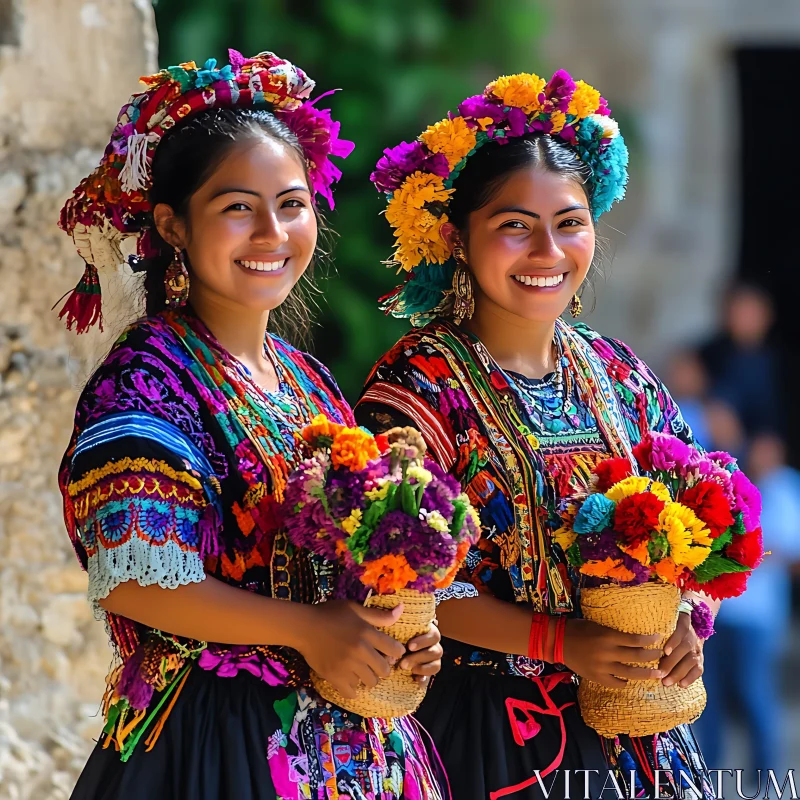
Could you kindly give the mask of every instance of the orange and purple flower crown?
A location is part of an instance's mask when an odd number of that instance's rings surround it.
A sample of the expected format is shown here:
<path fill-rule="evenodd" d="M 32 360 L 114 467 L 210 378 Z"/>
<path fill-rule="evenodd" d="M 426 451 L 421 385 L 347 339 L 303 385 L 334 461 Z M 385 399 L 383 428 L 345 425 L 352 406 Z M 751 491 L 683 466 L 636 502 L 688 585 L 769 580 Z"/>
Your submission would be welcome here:
<path fill-rule="evenodd" d="M 183 63 L 141 78 L 146 90 L 133 95 L 123 107 L 98 168 L 80 183 L 61 211 L 59 226 L 70 235 L 87 266 L 81 281 L 69 297 L 59 316 L 66 317 L 67 328 L 75 326 L 80 334 L 99 321 L 102 330 L 98 269 L 113 268 L 125 262 L 119 245 L 128 237 L 136 237 L 136 259 L 155 255 L 151 228 L 145 215 L 152 210 L 148 195 L 151 184 L 150 166 L 161 139 L 175 124 L 209 108 L 235 107 L 270 110 L 297 136 L 306 157 L 312 191 L 333 206 L 332 186 L 342 175 L 329 156 L 348 157 L 355 144 L 338 138 L 340 123 L 331 120 L 330 111 L 316 108 L 314 104 L 331 92 L 309 101 L 315 82 L 290 62 L 266 50 L 251 59 L 234 50 L 229 50 L 230 64 L 218 69 L 215 58 L 207 60 L 200 69 L 194 62 Z"/>
<path fill-rule="evenodd" d="M 410 318 L 413 325 L 421 325 L 446 311 L 455 263 L 440 230 L 446 222 L 455 179 L 478 148 L 492 141 L 500 142 L 538 132 L 552 136 L 572 147 L 580 159 L 591 169 L 590 190 L 593 215 L 596 219 L 624 196 L 627 179 L 628 151 L 606 102 L 597 90 L 582 81 L 574 81 L 566 71 L 558 70 L 548 82 L 534 74 L 524 73 L 501 77 L 487 86 L 483 94 L 465 99 L 454 114 L 426 129 L 416 141 L 385 150 L 370 178 L 378 190 L 387 195 L 386 218 L 394 229 L 395 249 L 392 265 L 409 274 L 403 284 L 382 300 L 382 308 L 393 316 Z"/>

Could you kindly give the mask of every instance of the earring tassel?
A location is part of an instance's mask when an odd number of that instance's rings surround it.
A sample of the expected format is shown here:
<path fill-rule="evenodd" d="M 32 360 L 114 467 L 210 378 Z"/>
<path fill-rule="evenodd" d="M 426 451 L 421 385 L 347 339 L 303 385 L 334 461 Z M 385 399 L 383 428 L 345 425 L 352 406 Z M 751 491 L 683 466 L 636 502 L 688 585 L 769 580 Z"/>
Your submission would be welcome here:
<path fill-rule="evenodd" d="M 84 333 L 95 324 L 99 324 L 99 330 L 103 331 L 103 325 L 101 303 L 101 289 L 97 270 L 94 265 L 87 263 L 83 276 L 75 288 L 62 297 L 53 307 L 54 310 L 61 301 L 67 298 L 59 314 L 59 319 L 65 319 L 65 323 L 68 330 L 75 329 L 78 334 Z"/>

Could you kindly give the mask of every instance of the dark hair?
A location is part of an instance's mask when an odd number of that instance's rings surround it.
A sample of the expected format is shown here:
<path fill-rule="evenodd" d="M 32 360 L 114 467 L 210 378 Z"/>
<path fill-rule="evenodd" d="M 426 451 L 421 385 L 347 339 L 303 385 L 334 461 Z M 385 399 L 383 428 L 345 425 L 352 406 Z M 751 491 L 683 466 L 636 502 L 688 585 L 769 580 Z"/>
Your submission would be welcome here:
<path fill-rule="evenodd" d="M 592 169 L 579 159 L 578 155 L 568 144 L 543 133 L 535 133 L 510 139 L 506 143 L 490 142 L 482 147 L 469 159 L 453 185 L 455 192 L 450 203 L 448 214 L 450 220 L 468 242 L 468 218 L 471 213 L 480 209 L 489 203 L 513 173 L 523 169 L 535 167 L 572 179 L 584 188 L 591 212 L 593 206 Z M 607 249 L 607 242 L 598 236 L 595 257 L 590 274 L 600 271 L 600 264 L 605 257 Z"/>
<path fill-rule="evenodd" d="M 203 111 L 178 124 L 164 136 L 157 149 L 152 162 L 152 184 L 149 196 L 152 209 L 159 203 L 168 204 L 178 216 L 186 217 L 191 197 L 206 181 L 236 144 L 268 137 L 286 146 L 295 154 L 307 173 L 305 154 L 296 136 L 285 124 L 269 111 L 243 108 L 217 108 Z M 319 245 L 313 262 L 284 302 L 270 314 L 270 327 L 280 335 L 301 346 L 307 346 L 312 319 L 313 294 L 317 291 L 312 281 L 315 264 L 329 255 L 330 232 L 318 208 L 314 206 L 319 228 Z M 146 314 L 151 315 L 166 309 L 165 274 L 174 254 L 173 249 L 161 238 L 153 225 L 152 242 L 161 251 L 155 256 L 144 260 L 136 270 L 145 272 L 144 288 Z"/>

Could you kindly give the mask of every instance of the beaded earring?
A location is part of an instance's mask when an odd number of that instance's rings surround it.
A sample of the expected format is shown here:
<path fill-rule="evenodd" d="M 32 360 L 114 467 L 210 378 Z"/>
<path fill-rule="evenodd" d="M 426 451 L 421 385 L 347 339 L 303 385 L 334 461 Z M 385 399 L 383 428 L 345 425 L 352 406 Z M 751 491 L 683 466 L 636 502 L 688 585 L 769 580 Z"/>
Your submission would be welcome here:
<path fill-rule="evenodd" d="M 186 266 L 184 252 L 179 248 L 175 248 L 175 253 L 173 259 L 167 269 L 164 278 L 167 305 L 171 308 L 179 308 L 185 306 L 188 300 L 190 284 L 190 279 Z"/>

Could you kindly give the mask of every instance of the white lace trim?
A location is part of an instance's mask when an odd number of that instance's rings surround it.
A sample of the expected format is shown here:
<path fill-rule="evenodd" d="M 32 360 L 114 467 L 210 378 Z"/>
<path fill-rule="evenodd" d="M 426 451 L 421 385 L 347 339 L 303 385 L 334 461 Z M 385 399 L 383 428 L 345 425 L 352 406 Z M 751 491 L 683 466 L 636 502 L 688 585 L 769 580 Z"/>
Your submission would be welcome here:
<path fill-rule="evenodd" d="M 98 602 L 105 598 L 120 584 L 135 579 L 141 586 L 154 585 L 173 590 L 179 586 L 202 582 L 206 578 L 203 563 L 197 551 L 184 551 L 172 540 L 164 545 L 154 545 L 133 535 L 129 542 L 110 550 L 98 545 L 97 553 L 90 556 L 88 563 L 89 586 L 88 598 L 98 619 L 105 619 L 105 612 Z"/>
<path fill-rule="evenodd" d="M 453 582 L 448 588 L 435 590 L 435 600 L 437 607 L 441 602 L 456 599 L 465 599 L 479 596 L 479 592 L 474 585 L 464 582 Z"/>

